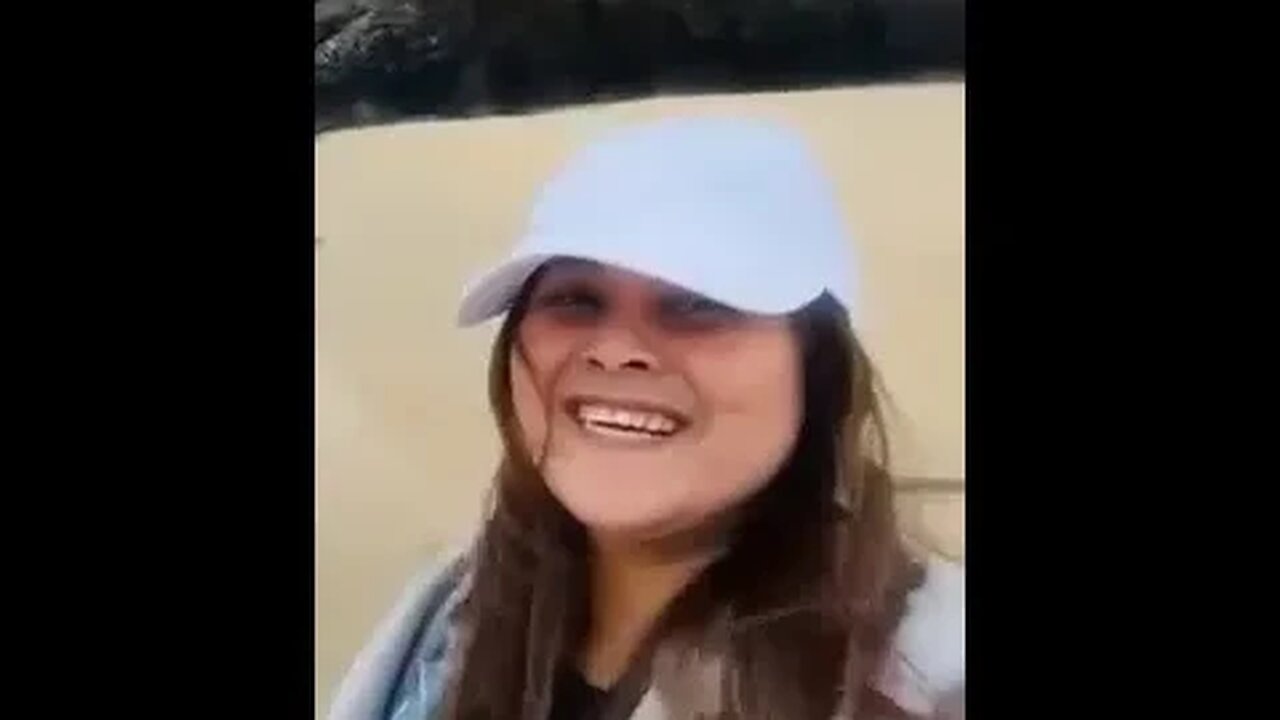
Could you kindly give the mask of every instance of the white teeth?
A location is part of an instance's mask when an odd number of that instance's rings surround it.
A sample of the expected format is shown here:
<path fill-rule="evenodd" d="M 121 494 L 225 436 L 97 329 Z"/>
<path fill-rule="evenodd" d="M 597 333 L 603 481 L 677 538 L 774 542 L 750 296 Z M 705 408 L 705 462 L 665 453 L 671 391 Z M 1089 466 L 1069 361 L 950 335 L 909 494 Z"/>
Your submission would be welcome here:
<path fill-rule="evenodd" d="M 662 414 L 621 409 L 600 405 L 590 405 L 584 404 L 578 408 L 577 418 L 585 424 L 603 423 L 608 425 L 631 428 L 655 434 L 670 434 L 675 431 L 677 424 L 675 420 Z"/>

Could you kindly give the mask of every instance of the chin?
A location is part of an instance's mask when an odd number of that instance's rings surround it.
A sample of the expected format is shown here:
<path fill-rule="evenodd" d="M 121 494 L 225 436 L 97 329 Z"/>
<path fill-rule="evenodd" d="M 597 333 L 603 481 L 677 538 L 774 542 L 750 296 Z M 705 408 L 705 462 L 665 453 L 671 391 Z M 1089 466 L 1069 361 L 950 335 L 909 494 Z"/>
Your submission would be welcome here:
<path fill-rule="evenodd" d="M 563 481 L 548 483 L 552 493 L 572 516 L 592 532 L 643 539 L 659 537 L 683 529 L 685 525 L 693 523 L 689 509 L 670 498 L 664 497 L 660 490 L 632 485 L 633 490 L 628 491 L 623 483 L 602 486 L 598 482 L 580 483 Z"/>

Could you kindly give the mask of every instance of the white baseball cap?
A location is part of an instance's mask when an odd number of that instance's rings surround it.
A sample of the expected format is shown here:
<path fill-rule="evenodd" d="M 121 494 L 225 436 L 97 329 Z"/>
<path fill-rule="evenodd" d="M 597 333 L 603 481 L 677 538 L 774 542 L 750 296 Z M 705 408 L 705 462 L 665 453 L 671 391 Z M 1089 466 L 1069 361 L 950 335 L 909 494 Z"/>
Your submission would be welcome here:
<path fill-rule="evenodd" d="M 720 117 L 666 119 L 610 131 L 580 151 L 543 187 L 535 202 L 525 234 L 507 259 L 468 285 L 457 316 L 461 326 L 472 325 L 506 313 L 533 272 L 549 260 L 562 257 L 592 260 L 663 280 L 744 312 L 775 315 L 796 311 L 828 291 L 851 312 L 853 297 L 851 243 L 843 226 L 834 191 L 804 140 L 793 130 L 765 121 Z"/>

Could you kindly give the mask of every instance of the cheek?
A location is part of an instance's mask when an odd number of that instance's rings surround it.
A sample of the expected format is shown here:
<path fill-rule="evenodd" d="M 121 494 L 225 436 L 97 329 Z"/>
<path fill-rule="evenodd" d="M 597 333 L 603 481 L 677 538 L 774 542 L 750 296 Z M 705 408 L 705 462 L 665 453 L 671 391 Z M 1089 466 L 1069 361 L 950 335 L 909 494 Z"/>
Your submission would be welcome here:
<path fill-rule="evenodd" d="M 537 462 L 541 460 L 541 455 L 547 450 L 548 424 L 551 408 L 548 399 L 553 398 L 556 379 L 563 372 L 571 355 L 575 340 L 572 334 L 556 330 L 533 320 L 526 320 L 521 327 L 510 355 L 510 379 L 513 407 L 530 458 Z"/>
<path fill-rule="evenodd" d="M 720 478 L 721 489 L 735 495 L 752 492 L 767 483 L 785 461 L 796 441 L 803 414 L 801 375 L 798 358 L 786 346 L 761 355 L 755 362 L 720 364 L 715 372 L 699 373 L 710 422 L 704 445 L 709 476 Z"/>
<path fill-rule="evenodd" d="M 513 406 L 527 454 L 536 463 L 540 460 L 547 437 L 547 406 L 543 401 L 535 377 L 523 358 L 513 350 L 510 362 L 510 378 Z"/>

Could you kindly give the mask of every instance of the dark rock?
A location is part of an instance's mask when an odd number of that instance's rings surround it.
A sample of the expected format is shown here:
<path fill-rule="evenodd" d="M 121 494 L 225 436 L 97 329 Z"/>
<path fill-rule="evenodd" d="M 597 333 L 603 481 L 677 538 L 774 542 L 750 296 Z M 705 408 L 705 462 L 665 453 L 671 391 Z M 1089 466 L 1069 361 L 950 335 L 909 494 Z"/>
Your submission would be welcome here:
<path fill-rule="evenodd" d="M 317 131 L 414 117 L 475 115 L 524 111 L 541 107 L 681 91 L 727 91 L 899 80 L 920 75 L 962 75 L 964 66 L 964 0 L 321 0 L 315 3 L 315 86 Z"/>

